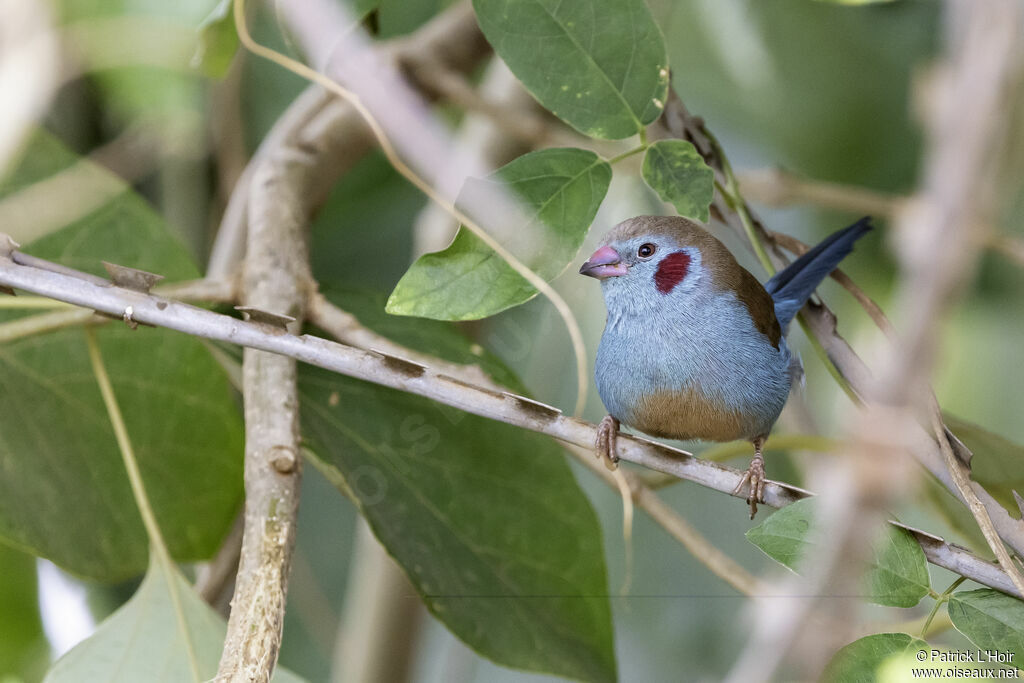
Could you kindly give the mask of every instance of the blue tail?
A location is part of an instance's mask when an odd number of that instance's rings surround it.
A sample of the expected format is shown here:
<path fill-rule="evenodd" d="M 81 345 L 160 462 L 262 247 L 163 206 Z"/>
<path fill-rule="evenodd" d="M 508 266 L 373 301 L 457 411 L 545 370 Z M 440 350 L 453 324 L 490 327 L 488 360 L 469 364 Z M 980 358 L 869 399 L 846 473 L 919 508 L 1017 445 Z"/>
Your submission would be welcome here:
<path fill-rule="evenodd" d="M 823 281 L 852 250 L 854 242 L 871 230 L 870 217 L 864 217 L 852 225 L 834 233 L 768 280 L 764 286 L 774 301 L 776 317 L 784 330 L 811 295 L 816 287 Z"/>

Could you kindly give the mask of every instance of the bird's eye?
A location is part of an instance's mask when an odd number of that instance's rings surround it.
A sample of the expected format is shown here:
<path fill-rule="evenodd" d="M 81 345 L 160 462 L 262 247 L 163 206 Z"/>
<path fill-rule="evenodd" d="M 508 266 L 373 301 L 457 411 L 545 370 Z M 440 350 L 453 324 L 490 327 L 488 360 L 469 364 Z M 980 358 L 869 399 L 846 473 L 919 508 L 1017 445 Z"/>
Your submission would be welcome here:
<path fill-rule="evenodd" d="M 644 243 L 639 247 L 637 251 L 637 255 L 642 258 L 647 258 L 651 256 L 655 253 L 656 248 L 654 244 L 648 243 Z"/>

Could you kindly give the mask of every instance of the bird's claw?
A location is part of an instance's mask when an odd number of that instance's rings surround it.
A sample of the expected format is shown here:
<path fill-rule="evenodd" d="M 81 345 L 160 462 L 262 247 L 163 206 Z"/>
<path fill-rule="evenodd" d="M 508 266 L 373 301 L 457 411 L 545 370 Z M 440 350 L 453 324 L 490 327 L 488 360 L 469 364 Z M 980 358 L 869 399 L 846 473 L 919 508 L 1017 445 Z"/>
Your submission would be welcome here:
<path fill-rule="evenodd" d="M 764 503 L 764 492 L 767 480 L 765 472 L 763 456 L 757 452 L 749 467 L 738 484 L 733 491 L 733 495 L 738 495 L 749 483 L 749 494 L 746 500 L 750 507 L 750 517 L 752 521 L 757 513 L 757 503 Z"/>
<path fill-rule="evenodd" d="M 597 457 L 602 459 L 607 469 L 613 471 L 617 468 L 617 464 L 619 460 L 616 450 L 616 444 L 617 436 L 620 424 L 618 420 L 610 415 L 606 415 L 601 421 L 598 426 L 595 444 L 596 452 Z"/>

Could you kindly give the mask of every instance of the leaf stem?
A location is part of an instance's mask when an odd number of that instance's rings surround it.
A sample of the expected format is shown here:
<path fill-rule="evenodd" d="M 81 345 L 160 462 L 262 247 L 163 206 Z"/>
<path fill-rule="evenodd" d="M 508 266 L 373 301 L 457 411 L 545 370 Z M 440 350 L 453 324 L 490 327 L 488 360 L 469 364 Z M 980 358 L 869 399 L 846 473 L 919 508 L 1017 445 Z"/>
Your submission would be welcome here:
<path fill-rule="evenodd" d="M 723 185 L 716 181 L 717 186 L 728 206 L 736 212 L 740 219 L 748 239 L 762 266 L 772 276 L 776 270 L 761 240 L 745 202 L 740 191 L 738 181 L 729 161 L 717 139 L 709 131 L 705 130 L 706 135 L 711 143 L 714 153 L 720 161 L 722 172 L 727 182 Z"/>
<path fill-rule="evenodd" d="M 935 596 L 933 590 L 931 592 L 935 598 L 935 603 L 925 621 L 921 631 L 921 640 L 926 639 L 929 628 L 941 605 L 947 602 L 953 591 L 965 581 L 967 577 L 959 576 L 941 595 Z"/>
<path fill-rule="evenodd" d="M 133 495 L 149 539 L 151 551 L 155 554 L 164 571 L 172 603 L 187 652 L 193 680 L 198 683 L 202 680 L 197 658 L 178 589 L 177 571 L 163 537 L 144 485 L 128 432 L 119 407 L 92 327 L 86 325 L 85 330 L 87 347 L 92 369 L 102 396 L 127 474 Z"/>
<path fill-rule="evenodd" d="M 629 157 L 647 150 L 648 146 L 646 142 L 643 142 L 640 146 L 636 147 L 611 158 L 607 160 L 607 164 L 613 165 Z"/>

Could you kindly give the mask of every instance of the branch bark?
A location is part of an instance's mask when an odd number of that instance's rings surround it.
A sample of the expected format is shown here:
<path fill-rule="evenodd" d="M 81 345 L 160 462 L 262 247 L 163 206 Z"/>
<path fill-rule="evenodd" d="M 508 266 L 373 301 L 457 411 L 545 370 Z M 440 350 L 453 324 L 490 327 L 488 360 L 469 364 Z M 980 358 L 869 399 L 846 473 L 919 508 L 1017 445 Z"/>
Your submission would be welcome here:
<path fill-rule="evenodd" d="M 243 360 L 243 391 L 246 437 L 244 474 L 246 495 L 242 549 L 226 638 L 217 677 L 217 681 L 269 681 L 277 660 L 281 640 L 292 551 L 295 541 L 301 471 L 297 369 L 294 359 L 246 347 Z M 293 194 L 304 185 L 297 181 L 305 166 L 290 163 L 289 154 L 263 158 L 253 173 L 254 192 L 250 195 L 248 240 L 243 280 L 243 300 L 247 306 L 294 317 L 301 326 L 311 280 L 306 243 L 307 215 L 293 208 L 302 204 Z"/>

